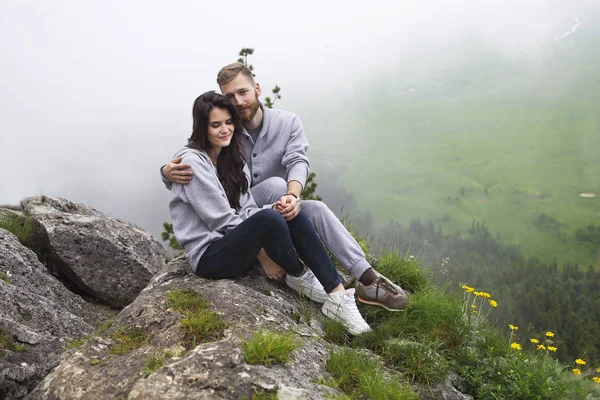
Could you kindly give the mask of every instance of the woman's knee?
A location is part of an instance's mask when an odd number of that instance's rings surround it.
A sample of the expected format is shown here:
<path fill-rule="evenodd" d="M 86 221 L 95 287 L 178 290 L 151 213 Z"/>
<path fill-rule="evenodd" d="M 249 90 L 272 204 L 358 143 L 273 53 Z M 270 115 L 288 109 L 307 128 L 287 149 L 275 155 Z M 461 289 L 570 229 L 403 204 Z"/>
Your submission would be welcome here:
<path fill-rule="evenodd" d="M 271 225 L 284 227 L 286 223 L 285 219 L 283 217 L 280 213 L 275 210 L 271 209 L 263 209 L 254 215 L 263 222 Z"/>

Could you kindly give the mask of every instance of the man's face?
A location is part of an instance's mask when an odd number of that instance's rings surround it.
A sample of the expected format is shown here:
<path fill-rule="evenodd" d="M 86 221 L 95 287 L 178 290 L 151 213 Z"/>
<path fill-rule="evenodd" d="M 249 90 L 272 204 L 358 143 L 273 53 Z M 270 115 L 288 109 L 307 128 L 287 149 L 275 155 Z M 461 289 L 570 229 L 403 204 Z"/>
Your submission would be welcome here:
<path fill-rule="evenodd" d="M 260 85 L 258 83 L 252 84 L 243 74 L 238 74 L 238 76 L 228 83 L 221 86 L 221 91 L 223 95 L 231 99 L 237 108 L 243 123 L 244 122 L 249 122 L 254 118 L 259 107 L 259 102 L 258 98 L 261 93 Z"/>

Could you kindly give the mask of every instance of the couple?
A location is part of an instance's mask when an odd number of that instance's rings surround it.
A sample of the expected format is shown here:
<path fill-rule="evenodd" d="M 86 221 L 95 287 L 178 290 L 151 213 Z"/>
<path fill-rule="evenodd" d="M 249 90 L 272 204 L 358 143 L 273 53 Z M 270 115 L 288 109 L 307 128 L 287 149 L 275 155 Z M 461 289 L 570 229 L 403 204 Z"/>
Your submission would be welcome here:
<path fill-rule="evenodd" d="M 356 335 L 371 330 L 358 311 L 354 298 L 354 289 L 345 290 L 322 241 L 347 270 L 358 279 L 358 299 L 362 302 L 381 306 L 392 311 L 401 310 L 408 304 L 407 293 L 370 267 L 358 244 L 323 202 L 303 200 L 301 212 L 300 195 L 309 173 L 309 163 L 306 154 L 308 144 L 299 118 L 291 113 L 266 108 L 257 100 L 261 93 L 260 85 L 254 81 L 251 71 L 239 62 L 225 66 L 219 72 L 217 81 L 224 96 L 209 91 L 196 99 L 193 109 L 193 130 L 187 146 L 176 154 L 176 158 L 161 168 L 164 183 L 173 192 L 169 205 L 176 237 L 185 250 L 187 258 L 198 275 L 212 279 L 233 278 L 243 275 L 250 269 L 254 259 L 258 259 L 269 278 L 276 279 L 284 277 L 288 286 L 323 305 L 323 313 L 345 325 L 349 332 Z"/>

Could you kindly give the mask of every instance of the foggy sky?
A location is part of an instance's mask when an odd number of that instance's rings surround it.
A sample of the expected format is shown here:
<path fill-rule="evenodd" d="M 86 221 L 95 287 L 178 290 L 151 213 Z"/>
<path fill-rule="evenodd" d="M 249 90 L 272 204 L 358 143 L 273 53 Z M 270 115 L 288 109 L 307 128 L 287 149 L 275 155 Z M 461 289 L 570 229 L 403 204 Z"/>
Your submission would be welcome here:
<path fill-rule="evenodd" d="M 256 53 L 250 59 L 265 93 L 276 84 L 281 85 L 283 98 L 276 106 L 298 113 L 304 122 L 312 153 L 319 145 L 319 120 L 327 122 L 328 110 L 352 107 L 353 97 L 376 77 L 400 70 L 408 78 L 444 64 L 462 62 L 455 55 L 464 53 L 464 43 L 476 37 L 499 57 L 535 59 L 541 48 L 572 28 L 577 17 L 583 29 L 600 7 L 589 1 L 433 1 L 388 2 L 306 1 L 292 5 L 288 2 L 192 1 L 159 2 L 145 1 L 114 1 L 96 2 L 74 1 L 3 1 L 0 5 L 0 139 L 0 204 L 15 204 L 27 196 L 43 194 L 83 202 L 113 216 L 131 220 L 158 237 L 162 221 L 168 220 L 168 193 L 159 181 L 159 169 L 185 142 L 190 133 L 192 101 L 205 90 L 217 89 L 215 78 L 219 67 L 235 60 L 241 47 L 253 47 Z M 560 40 L 569 40 L 575 33 Z"/>

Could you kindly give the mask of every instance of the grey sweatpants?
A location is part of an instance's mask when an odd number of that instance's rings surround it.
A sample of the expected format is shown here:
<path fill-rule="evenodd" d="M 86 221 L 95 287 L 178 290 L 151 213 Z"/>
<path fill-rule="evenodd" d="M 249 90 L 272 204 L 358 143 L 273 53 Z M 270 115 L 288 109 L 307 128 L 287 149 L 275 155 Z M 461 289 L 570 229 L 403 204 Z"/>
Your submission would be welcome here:
<path fill-rule="evenodd" d="M 326 246 L 348 272 L 358 279 L 360 278 L 365 271 L 371 267 L 367 261 L 364 253 L 359 245 L 331 210 L 322 201 L 306 200 L 302 200 L 301 205 L 301 209 L 309 218 L 313 224 L 319 236 Z M 279 177 L 273 177 L 265 180 L 254 186 L 250 189 L 252 196 L 259 207 L 278 201 L 287 190 L 287 184 L 285 180 Z"/>

